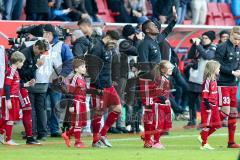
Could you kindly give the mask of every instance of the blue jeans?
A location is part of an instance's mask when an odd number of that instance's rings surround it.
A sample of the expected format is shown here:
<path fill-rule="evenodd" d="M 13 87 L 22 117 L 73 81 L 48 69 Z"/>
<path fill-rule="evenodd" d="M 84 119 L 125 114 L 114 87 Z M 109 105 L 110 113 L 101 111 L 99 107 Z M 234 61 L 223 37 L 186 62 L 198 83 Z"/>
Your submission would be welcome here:
<path fill-rule="evenodd" d="M 177 24 L 183 24 L 183 22 L 185 18 L 187 7 L 186 5 L 182 5 L 184 6 L 179 6 L 177 10 L 178 19 L 177 20 Z"/>
<path fill-rule="evenodd" d="M 59 133 L 59 116 L 57 114 L 57 106 L 60 105 L 61 97 L 62 97 L 61 93 L 58 92 L 54 90 L 50 87 L 49 86 L 47 93 L 48 99 L 46 100 L 49 100 L 49 103 L 48 103 L 50 107 L 50 114 L 48 116 L 48 126 L 50 130 L 51 135 L 52 134 Z"/>
<path fill-rule="evenodd" d="M 5 9 L 3 15 L 3 19 L 8 20 L 18 20 L 20 18 L 22 9 L 23 7 L 23 0 L 4 0 L 4 5 Z"/>

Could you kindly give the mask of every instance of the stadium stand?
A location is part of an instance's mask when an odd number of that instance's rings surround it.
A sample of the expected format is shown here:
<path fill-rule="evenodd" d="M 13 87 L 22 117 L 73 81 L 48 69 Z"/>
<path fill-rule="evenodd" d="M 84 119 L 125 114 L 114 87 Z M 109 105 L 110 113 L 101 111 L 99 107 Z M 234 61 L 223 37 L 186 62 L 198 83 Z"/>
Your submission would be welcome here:
<path fill-rule="evenodd" d="M 219 10 L 222 14 L 224 19 L 224 24 L 227 26 L 234 26 L 236 24 L 231 10 L 230 7 L 230 5 L 226 3 L 218 3 L 217 5 Z"/>

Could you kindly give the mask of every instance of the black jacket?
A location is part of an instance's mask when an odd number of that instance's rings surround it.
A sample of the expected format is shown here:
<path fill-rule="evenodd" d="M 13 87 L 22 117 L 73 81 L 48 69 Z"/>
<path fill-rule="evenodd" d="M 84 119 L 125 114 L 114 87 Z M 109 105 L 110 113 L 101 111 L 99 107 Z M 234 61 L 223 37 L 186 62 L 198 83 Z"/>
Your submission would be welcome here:
<path fill-rule="evenodd" d="M 74 57 L 83 57 L 85 53 L 89 50 L 91 44 L 89 40 L 88 39 L 84 37 L 81 37 L 77 39 L 73 44 L 72 50 Z"/>
<path fill-rule="evenodd" d="M 193 44 L 190 49 L 188 53 L 188 59 L 192 59 L 192 64 L 190 68 L 197 69 L 198 66 L 198 62 L 199 58 L 203 58 L 205 60 L 211 60 L 215 58 L 216 46 L 215 44 L 211 44 L 206 46 L 199 45 L 197 46 L 194 44 Z M 197 83 L 191 82 L 189 80 L 189 91 L 195 92 L 196 93 L 200 93 L 202 90 L 202 85 Z"/>
<path fill-rule="evenodd" d="M 85 7 L 87 11 L 90 16 L 95 16 L 98 12 L 98 8 L 96 3 L 95 0 L 86 0 L 85 3 Z"/>
<path fill-rule="evenodd" d="M 96 81 L 94 84 L 96 88 L 101 89 L 108 88 L 112 86 L 112 75 L 111 77 L 112 70 L 112 66 L 111 68 L 112 62 L 112 51 L 107 49 L 105 46 L 105 45 L 102 40 L 101 41 L 97 41 L 96 43 L 90 51 L 89 55 L 90 54 L 96 56 L 96 57 L 101 59 L 103 61 L 103 65 L 102 69 L 101 69 Z M 91 64 L 88 64 L 89 67 L 91 67 Z"/>
<path fill-rule="evenodd" d="M 36 74 L 36 70 L 38 69 L 36 65 L 37 60 L 39 57 L 40 56 L 35 56 L 33 52 L 33 46 L 29 46 L 31 47 L 24 48 L 24 49 L 20 51 L 25 55 L 26 59 L 23 66 L 19 71 L 20 79 L 21 77 L 21 82 L 25 83 L 29 81 L 34 78 L 35 78 Z"/>
<path fill-rule="evenodd" d="M 167 37 L 172 31 L 176 23 L 175 19 L 174 21 L 173 19 L 168 25 L 156 38 L 157 39 L 153 39 L 146 35 L 143 41 L 140 43 L 138 48 L 139 56 L 138 58 L 140 70 L 147 72 L 153 69 L 154 65 L 159 63 L 161 60 L 161 55 L 160 46 L 159 46 Z M 160 31 L 161 28 L 162 27 L 157 24 L 156 25 Z"/>
<path fill-rule="evenodd" d="M 138 56 L 138 51 L 136 46 L 137 44 L 130 40 L 126 40 L 126 39 L 122 41 L 121 41 L 119 45 L 119 52 L 121 53 L 120 56 L 120 66 L 121 64 L 120 71 L 120 77 L 122 78 L 126 78 L 126 79 L 128 78 L 128 74 L 129 70 L 131 64 L 128 63 L 128 57 L 131 56 Z"/>
<path fill-rule="evenodd" d="M 216 54 L 216 60 L 221 64 L 220 71 L 220 76 L 218 81 L 218 85 L 221 86 L 236 86 L 237 84 L 237 79 L 236 77 L 232 75 L 232 71 L 234 71 L 240 69 L 240 55 L 239 50 L 237 51 L 234 46 L 229 39 L 227 41 L 221 44 L 217 47 Z"/>
<path fill-rule="evenodd" d="M 193 44 L 190 49 L 188 53 L 188 59 L 197 59 L 201 57 L 202 58 L 206 60 L 210 60 L 215 58 L 216 47 L 218 47 L 214 44 L 212 44 L 208 46 L 197 45 Z"/>
<path fill-rule="evenodd" d="M 49 12 L 48 1 L 50 0 L 27 0 L 26 3 L 26 13 L 47 13 Z"/>

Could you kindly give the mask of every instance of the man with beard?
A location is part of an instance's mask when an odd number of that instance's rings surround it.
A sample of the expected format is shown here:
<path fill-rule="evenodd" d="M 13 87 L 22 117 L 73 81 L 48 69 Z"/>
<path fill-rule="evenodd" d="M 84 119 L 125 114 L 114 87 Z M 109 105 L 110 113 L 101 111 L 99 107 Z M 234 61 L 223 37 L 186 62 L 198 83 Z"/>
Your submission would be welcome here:
<path fill-rule="evenodd" d="M 101 68 L 99 73 L 95 81 L 91 80 L 91 87 L 97 91 L 97 93 L 92 95 L 92 100 L 93 114 L 92 121 L 93 137 L 93 141 L 92 146 L 97 148 L 112 147 L 112 146 L 106 138 L 106 134 L 109 129 L 112 125 L 117 119 L 121 112 L 121 104 L 120 99 L 115 89 L 112 84 L 111 66 L 112 64 L 112 55 L 111 51 L 116 45 L 119 38 L 118 32 L 111 30 L 106 32 L 106 34 L 101 40 L 97 41 L 91 50 L 88 56 L 94 56 L 96 60 L 89 63 L 86 59 L 88 72 L 91 78 L 91 74 L 95 73 L 96 68 L 94 66 L 97 60 L 97 59 L 101 59 L 103 63 L 103 67 Z M 100 132 L 100 123 L 102 116 L 107 109 L 109 113 L 103 126 Z"/>

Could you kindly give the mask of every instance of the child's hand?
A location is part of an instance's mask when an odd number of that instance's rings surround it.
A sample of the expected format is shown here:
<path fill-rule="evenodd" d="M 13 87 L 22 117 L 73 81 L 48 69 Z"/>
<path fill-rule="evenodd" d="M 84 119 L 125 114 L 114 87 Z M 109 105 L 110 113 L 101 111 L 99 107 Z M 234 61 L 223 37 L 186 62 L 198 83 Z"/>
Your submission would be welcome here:
<path fill-rule="evenodd" d="M 12 109 L 12 105 L 11 100 L 6 100 L 6 105 L 8 109 Z"/>
<path fill-rule="evenodd" d="M 167 105 L 171 106 L 171 104 L 170 100 L 166 100 L 165 103 Z"/>
<path fill-rule="evenodd" d="M 73 113 L 74 111 L 74 107 L 70 107 L 69 110 L 70 113 Z"/>

